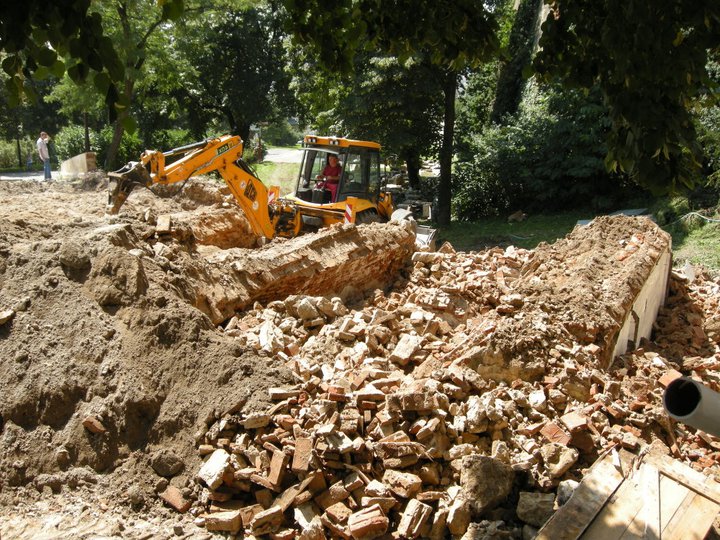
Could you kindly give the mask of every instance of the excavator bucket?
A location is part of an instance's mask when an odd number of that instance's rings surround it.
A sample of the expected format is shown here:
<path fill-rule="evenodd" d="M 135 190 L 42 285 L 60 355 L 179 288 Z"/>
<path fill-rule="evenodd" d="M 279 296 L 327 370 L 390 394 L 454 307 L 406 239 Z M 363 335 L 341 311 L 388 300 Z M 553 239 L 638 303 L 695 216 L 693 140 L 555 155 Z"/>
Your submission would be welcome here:
<path fill-rule="evenodd" d="M 403 208 L 395 210 L 391 216 L 391 220 L 396 221 L 402 221 L 407 220 L 412 222 L 416 236 L 416 248 L 431 251 L 436 251 L 436 242 L 437 230 L 428 226 L 418 224 L 413 217 L 412 211 Z"/>
<path fill-rule="evenodd" d="M 110 214 L 117 214 L 132 190 L 138 185 L 147 186 L 151 185 L 152 180 L 146 168 L 139 162 L 130 162 L 119 170 L 109 173 L 108 194 L 108 203 L 106 207 L 106 212 Z"/>

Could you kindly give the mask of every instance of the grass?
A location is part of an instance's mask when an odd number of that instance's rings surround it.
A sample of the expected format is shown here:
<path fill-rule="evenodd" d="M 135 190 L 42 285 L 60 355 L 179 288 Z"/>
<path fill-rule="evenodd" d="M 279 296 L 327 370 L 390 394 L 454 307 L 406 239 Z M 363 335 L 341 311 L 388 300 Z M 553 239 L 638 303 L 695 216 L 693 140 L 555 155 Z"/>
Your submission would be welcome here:
<path fill-rule="evenodd" d="M 524 221 L 517 223 L 508 223 L 506 218 L 490 218 L 478 222 L 466 223 L 454 222 L 448 227 L 444 227 L 438 231 L 438 246 L 444 241 L 449 241 L 455 249 L 465 251 L 484 249 L 493 246 L 505 246 L 512 245 L 528 249 L 533 249 L 541 242 L 551 243 L 568 234 L 575 226 L 578 220 L 591 218 L 587 213 L 577 212 L 568 212 L 556 214 L 530 216 Z"/>
<path fill-rule="evenodd" d="M 696 215 L 691 214 L 664 228 L 673 236 L 673 248 L 674 262 L 676 266 L 689 262 L 694 265 L 701 265 L 715 272 L 720 271 L 720 223 L 706 221 Z M 714 219 L 719 219 L 716 213 Z"/>
<path fill-rule="evenodd" d="M 265 162 L 253 165 L 259 179 L 268 187 L 279 185 L 281 196 L 294 192 L 297 180 L 299 164 L 291 163 L 280 163 Z"/>

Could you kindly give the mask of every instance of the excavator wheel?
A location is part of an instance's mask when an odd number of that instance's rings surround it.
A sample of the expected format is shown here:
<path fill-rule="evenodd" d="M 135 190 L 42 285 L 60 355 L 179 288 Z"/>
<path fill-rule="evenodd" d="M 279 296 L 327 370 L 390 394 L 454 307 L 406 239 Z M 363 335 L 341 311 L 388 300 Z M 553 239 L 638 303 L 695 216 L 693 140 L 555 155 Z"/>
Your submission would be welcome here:
<path fill-rule="evenodd" d="M 376 210 L 377 209 L 372 208 L 358 213 L 355 220 L 356 224 L 361 224 L 378 223 L 382 221 Z"/>

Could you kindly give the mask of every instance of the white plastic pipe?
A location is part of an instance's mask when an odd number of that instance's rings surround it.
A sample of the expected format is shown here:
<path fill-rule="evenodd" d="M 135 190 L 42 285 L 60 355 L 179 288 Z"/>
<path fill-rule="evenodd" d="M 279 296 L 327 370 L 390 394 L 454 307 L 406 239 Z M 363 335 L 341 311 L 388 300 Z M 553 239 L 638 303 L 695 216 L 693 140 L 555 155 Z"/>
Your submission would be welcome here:
<path fill-rule="evenodd" d="M 720 394 L 688 377 L 681 377 L 670 383 L 664 392 L 663 399 L 664 408 L 673 419 L 706 432 L 712 435 L 720 437 Z"/>

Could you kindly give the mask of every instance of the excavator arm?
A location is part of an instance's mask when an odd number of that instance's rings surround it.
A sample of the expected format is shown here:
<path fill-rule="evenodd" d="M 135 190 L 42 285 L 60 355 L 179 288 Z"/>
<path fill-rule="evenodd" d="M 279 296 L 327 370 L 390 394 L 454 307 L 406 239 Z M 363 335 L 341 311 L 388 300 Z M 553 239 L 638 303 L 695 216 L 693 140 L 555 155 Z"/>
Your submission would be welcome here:
<path fill-rule="evenodd" d="M 273 217 L 274 211 L 268 204 L 268 190 L 260 180 L 256 178 L 242 158 L 243 147 L 242 140 L 237 136 L 222 136 L 174 149 L 166 152 L 154 151 L 144 151 L 139 162 L 130 162 L 119 170 L 109 174 L 108 198 L 107 213 L 116 214 L 134 188 L 138 186 L 151 187 L 156 184 L 166 185 L 184 181 L 192 176 L 218 171 L 229 187 L 236 201 L 247 217 L 255 233 L 269 240 L 275 236 L 275 223 L 278 219 Z M 171 163 L 166 165 L 167 158 L 182 156 Z"/>

